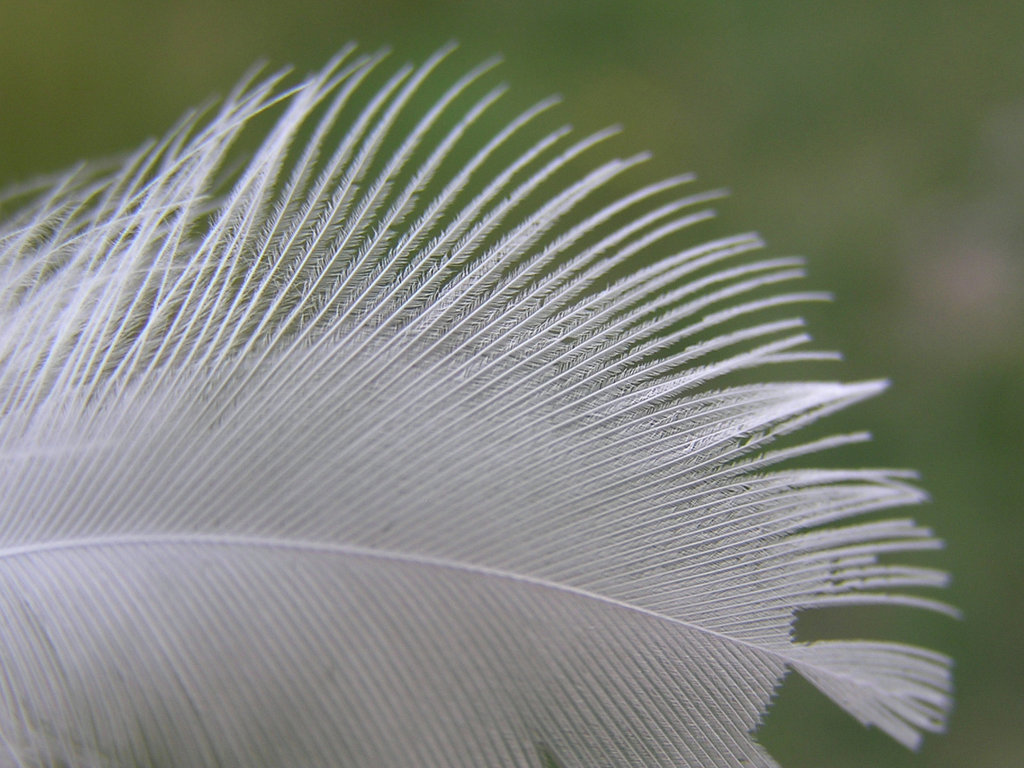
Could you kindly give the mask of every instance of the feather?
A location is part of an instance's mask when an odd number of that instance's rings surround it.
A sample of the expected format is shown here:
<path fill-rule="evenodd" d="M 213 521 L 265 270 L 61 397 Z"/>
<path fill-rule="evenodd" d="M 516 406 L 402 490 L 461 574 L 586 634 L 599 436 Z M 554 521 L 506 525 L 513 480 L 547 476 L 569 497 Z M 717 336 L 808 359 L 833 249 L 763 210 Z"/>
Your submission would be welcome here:
<path fill-rule="evenodd" d="M 90 166 L 7 193 L 0 237 L 0 573 L 0 764 L 15 766 L 719 766 L 776 765 L 752 737 L 781 679 L 793 669 L 860 720 L 915 748 L 923 731 L 940 731 L 950 704 L 950 661 L 938 653 L 884 641 L 796 641 L 797 611 L 835 605 L 902 604 L 951 612 L 914 590 L 946 583 L 940 571 L 888 563 L 887 554 L 939 547 L 931 533 L 908 520 L 859 517 L 923 500 L 909 473 L 872 469 L 808 469 L 789 460 L 865 439 L 862 433 L 793 442 L 788 433 L 881 391 L 885 382 L 761 381 L 766 365 L 836 357 L 813 350 L 792 306 L 824 296 L 782 287 L 803 274 L 799 259 L 760 257 L 754 234 L 676 248 L 718 193 L 689 192 L 685 175 L 610 195 L 646 154 L 595 163 L 585 157 L 614 130 L 573 141 L 567 128 L 537 129 L 555 100 L 542 101 L 497 130 L 486 127 L 504 87 L 488 87 L 489 61 L 442 89 L 443 49 L 420 66 L 384 71 L 382 57 L 349 49 L 297 86 L 251 75 L 209 116 L 190 114 L 167 136 L 110 165 Z"/>

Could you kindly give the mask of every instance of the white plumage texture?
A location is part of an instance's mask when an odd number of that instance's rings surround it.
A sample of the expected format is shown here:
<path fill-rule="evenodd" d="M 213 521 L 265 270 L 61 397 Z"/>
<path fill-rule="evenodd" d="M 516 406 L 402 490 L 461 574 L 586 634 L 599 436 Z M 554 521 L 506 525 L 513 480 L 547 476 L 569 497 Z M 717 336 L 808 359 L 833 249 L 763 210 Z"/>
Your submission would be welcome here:
<path fill-rule="evenodd" d="M 788 307 L 822 296 L 780 288 L 802 274 L 798 259 L 760 257 L 753 234 L 676 248 L 682 230 L 709 217 L 710 194 L 688 191 L 688 176 L 650 184 L 620 198 L 601 197 L 646 156 L 588 164 L 587 153 L 609 133 L 573 140 L 566 129 L 534 130 L 551 99 L 491 130 L 501 86 L 488 91 L 489 62 L 442 90 L 447 49 L 421 65 L 387 71 L 382 57 L 349 50 L 298 86 L 247 79 L 206 119 L 190 115 L 165 138 L 108 167 L 91 166 L 8 193 L 0 244 L 0 766 L 774 766 L 752 735 L 785 673 L 793 668 L 854 715 L 911 747 L 942 726 L 950 703 L 949 661 L 938 653 L 881 641 L 797 642 L 793 630 L 797 611 L 832 605 L 896 603 L 945 611 L 916 590 L 946 583 L 940 571 L 888 563 L 890 553 L 938 547 L 931 533 L 908 520 L 858 517 L 923 499 L 907 472 L 808 468 L 801 456 L 864 439 L 862 434 L 774 441 L 829 413 L 876 394 L 885 384 L 773 380 L 783 363 L 821 358 Z"/>

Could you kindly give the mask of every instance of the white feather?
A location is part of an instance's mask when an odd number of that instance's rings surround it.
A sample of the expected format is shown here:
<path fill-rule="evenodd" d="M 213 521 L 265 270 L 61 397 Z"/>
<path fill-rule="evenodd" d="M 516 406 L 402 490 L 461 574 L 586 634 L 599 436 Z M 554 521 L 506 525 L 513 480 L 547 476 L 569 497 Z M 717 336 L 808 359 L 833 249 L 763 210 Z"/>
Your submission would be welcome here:
<path fill-rule="evenodd" d="M 646 156 L 609 161 L 581 174 L 580 158 L 608 132 L 569 145 L 567 128 L 525 137 L 549 99 L 489 136 L 478 124 L 503 91 L 480 87 L 485 63 L 423 107 L 444 50 L 419 68 L 402 67 L 374 90 L 380 57 L 346 52 L 299 86 L 282 91 L 280 78 L 243 82 L 206 123 L 195 114 L 112 169 L 84 168 L 7 199 L 8 221 L 0 229 L 0 544 L 0 763 L 10 765 L 138 766 L 775 765 L 751 737 L 786 670 L 795 669 L 855 716 L 913 747 L 923 731 L 940 731 L 949 705 L 949 660 L 899 643 L 794 641 L 796 611 L 834 604 L 906 603 L 943 610 L 943 605 L 898 590 L 944 584 L 938 571 L 886 563 L 883 554 L 938 547 L 931 533 L 906 520 L 846 521 L 923 498 L 900 471 L 776 468 L 778 462 L 865 438 L 857 433 L 768 449 L 774 439 L 880 391 L 883 383 L 750 382 L 726 376 L 769 364 L 833 356 L 807 351 L 801 323 L 771 310 L 822 296 L 776 289 L 801 274 L 798 260 L 748 256 L 761 244 L 748 234 L 670 252 L 675 233 L 708 217 L 707 195 L 678 191 L 690 177 L 671 178 L 609 202 L 600 189 Z M 231 172 L 232 146 L 253 120 L 275 104 L 283 111 L 247 163 Z M 647 266 L 623 270 L 637 253 Z"/>

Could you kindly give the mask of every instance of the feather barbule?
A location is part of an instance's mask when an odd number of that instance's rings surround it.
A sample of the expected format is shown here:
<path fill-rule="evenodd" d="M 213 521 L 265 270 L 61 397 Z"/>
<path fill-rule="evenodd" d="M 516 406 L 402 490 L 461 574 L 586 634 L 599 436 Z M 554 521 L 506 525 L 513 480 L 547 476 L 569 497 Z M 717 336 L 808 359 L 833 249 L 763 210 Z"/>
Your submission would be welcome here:
<path fill-rule="evenodd" d="M 114 163 L 83 168 L 8 192 L 0 232 L 0 766 L 774 766 L 752 736 L 787 670 L 795 670 L 856 717 L 914 748 L 925 731 L 940 731 L 950 704 L 950 660 L 907 644 L 862 640 L 796 641 L 793 621 L 800 610 L 842 605 L 899 604 L 949 611 L 917 591 L 947 581 L 939 570 L 888 563 L 888 554 L 940 546 L 930 532 L 908 520 L 857 517 L 923 500 L 909 473 L 871 469 L 811 469 L 791 460 L 865 439 L 861 433 L 794 442 L 790 432 L 879 392 L 885 382 L 752 381 L 750 371 L 774 364 L 833 358 L 813 349 L 791 307 L 823 296 L 779 287 L 803 274 L 799 259 L 754 256 L 762 243 L 752 234 L 678 247 L 718 193 L 689 192 L 685 175 L 614 192 L 646 155 L 586 163 L 612 130 L 574 141 L 567 127 L 538 130 L 555 100 L 541 102 L 495 130 L 485 128 L 504 89 L 486 86 L 491 61 L 438 88 L 446 48 L 420 65 L 385 71 L 381 56 L 348 48 L 321 71 L 289 88 L 281 76 L 245 79 L 208 118 L 190 114 L 167 136 Z M 256 124 L 268 126 L 262 141 L 236 162 Z"/>

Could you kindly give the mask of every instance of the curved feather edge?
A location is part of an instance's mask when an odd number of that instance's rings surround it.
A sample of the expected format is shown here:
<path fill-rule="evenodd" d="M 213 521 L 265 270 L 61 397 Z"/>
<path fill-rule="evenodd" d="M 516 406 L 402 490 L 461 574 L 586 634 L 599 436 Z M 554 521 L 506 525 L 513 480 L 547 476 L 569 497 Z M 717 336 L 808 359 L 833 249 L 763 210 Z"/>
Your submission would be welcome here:
<path fill-rule="evenodd" d="M 940 731 L 950 706 L 950 660 L 939 654 L 900 644 L 866 641 L 795 642 L 791 630 L 798 610 L 841 604 L 900 604 L 951 611 L 912 592 L 946 583 L 940 571 L 887 563 L 887 554 L 940 546 L 930 532 L 907 520 L 849 520 L 924 499 L 906 472 L 778 467 L 779 462 L 864 439 L 861 433 L 768 447 L 807 424 L 879 392 L 885 382 L 744 382 L 729 379 L 769 364 L 835 357 L 805 348 L 809 338 L 786 308 L 824 296 L 778 288 L 802 275 L 798 259 L 753 257 L 761 241 L 747 234 L 678 249 L 678 235 L 708 218 L 714 193 L 687 193 L 688 175 L 649 184 L 611 202 L 603 190 L 647 158 L 642 154 L 577 169 L 611 131 L 571 142 L 568 127 L 527 135 L 554 103 L 542 101 L 481 141 L 480 125 L 504 90 L 485 86 L 488 61 L 443 90 L 436 84 L 448 48 L 421 65 L 382 72 L 382 54 L 360 55 L 351 47 L 297 87 L 249 76 L 205 121 L 196 113 L 113 168 L 86 167 L 10 194 L 0 235 L 0 603 L 5 629 L 0 681 L 0 764 L 31 765 L 602 765 L 771 766 L 775 762 L 750 738 L 787 669 L 795 669 L 855 717 L 916 748 L 922 731 Z M 233 146 L 254 117 L 274 107 L 282 112 L 248 162 L 233 168 Z"/>

